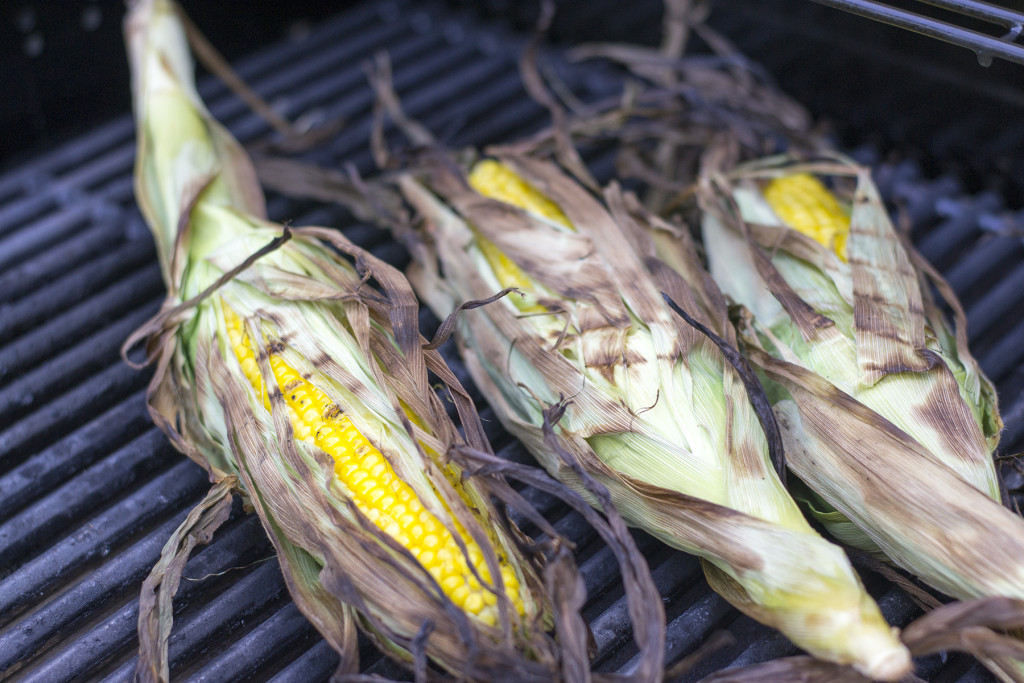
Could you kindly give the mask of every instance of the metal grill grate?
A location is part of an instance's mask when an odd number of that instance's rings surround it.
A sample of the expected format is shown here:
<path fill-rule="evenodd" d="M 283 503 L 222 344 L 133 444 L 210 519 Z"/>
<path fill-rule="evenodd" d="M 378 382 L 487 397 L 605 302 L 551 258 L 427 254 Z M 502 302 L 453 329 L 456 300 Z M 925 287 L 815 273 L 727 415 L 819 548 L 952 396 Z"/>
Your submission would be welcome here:
<path fill-rule="evenodd" d="M 0 177 L 0 501 L 0 675 L 47 682 L 95 677 L 124 682 L 133 675 L 138 588 L 168 536 L 208 488 L 202 471 L 172 450 L 146 416 L 143 392 L 148 376 L 123 366 L 116 351 L 128 332 L 157 309 L 163 293 L 152 242 L 131 197 L 132 123 L 126 116 Z M 547 117 L 523 93 L 515 66 L 523 38 L 434 5 L 368 2 L 316 27 L 304 37 L 266 48 L 237 65 L 238 72 L 288 116 L 343 116 L 349 124 L 341 135 L 309 157 L 323 164 L 354 163 L 365 173 L 373 168 L 366 145 L 371 99 L 359 62 L 378 49 L 390 50 L 398 91 L 407 109 L 453 145 L 484 144 L 520 135 L 543 124 Z M 293 605 L 257 519 L 236 513 L 211 544 L 194 554 L 185 572 L 170 649 L 173 676 L 184 680 L 316 681 L 328 678 L 337 659 Z M 925 178 L 914 164 L 885 164 L 874 150 L 865 147 L 854 154 L 875 166 L 884 196 L 905 206 L 918 228 L 913 237 L 964 298 L 981 362 L 999 386 L 1009 431 L 1003 443 L 1012 451 L 1024 440 L 1024 324 L 1013 317 L 1024 302 L 1024 215 L 1007 213 L 996 195 L 967 196 L 951 178 Z M 668 663 L 693 651 L 713 630 L 726 629 L 737 641 L 702 664 L 691 679 L 718 668 L 792 654 L 794 648 L 780 635 L 740 615 L 709 590 L 694 559 L 637 533 L 668 610 Z M 634 654 L 618 573 L 610 554 L 561 503 L 534 494 L 538 505 L 577 546 L 589 596 L 585 615 L 593 629 L 602 670 L 629 671 Z M 273 219 L 342 227 L 348 236 L 400 266 L 408 256 L 384 234 L 352 223 L 341 210 L 271 196 L 268 206 Z M 217 83 L 207 80 L 200 88 L 213 113 L 245 142 L 267 133 L 265 125 Z M 988 680 L 971 659 L 935 657 L 919 663 L 923 677 L 952 681 Z M 907 597 L 870 574 L 864 578 L 891 620 L 902 625 L 917 614 Z M 606 94 L 612 81 L 598 68 L 562 68 L 566 81 L 586 98 Z M 496 448 L 509 459 L 530 459 L 484 407 L 482 413 Z M 364 642 L 360 652 L 366 671 L 392 675 L 399 672 Z M 599 172 L 611 173 L 612 159 L 599 156 L 592 161 Z M 448 357 L 462 379 L 469 379 L 455 357 Z M 423 327 L 437 325 L 424 311 Z"/>

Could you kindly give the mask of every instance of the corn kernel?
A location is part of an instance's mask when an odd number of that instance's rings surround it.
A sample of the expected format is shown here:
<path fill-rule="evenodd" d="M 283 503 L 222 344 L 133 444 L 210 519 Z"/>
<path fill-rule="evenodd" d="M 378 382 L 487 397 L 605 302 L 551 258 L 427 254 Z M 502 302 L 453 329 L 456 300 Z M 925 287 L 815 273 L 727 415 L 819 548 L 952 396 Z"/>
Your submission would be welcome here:
<path fill-rule="evenodd" d="M 806 173 L 798 173 L 771 180 L 764 190 L 764 197 L 774 211 L 784 223 L 832 250 L 844 261 L 847 257 L 846 244 L 850 228 L 850 219 L 842 209 L 835 197 L 816 177 Z"/>

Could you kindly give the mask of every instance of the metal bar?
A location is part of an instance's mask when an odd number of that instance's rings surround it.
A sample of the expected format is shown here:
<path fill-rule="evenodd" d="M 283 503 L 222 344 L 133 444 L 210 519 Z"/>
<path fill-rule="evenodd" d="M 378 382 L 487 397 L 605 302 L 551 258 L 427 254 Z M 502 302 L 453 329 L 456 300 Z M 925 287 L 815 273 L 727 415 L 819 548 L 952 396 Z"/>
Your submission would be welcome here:
<path fill-rule="evenodd" d="M 18 567 L 20 563 L 28 561 L 38 549 L 52 543 L 90 511 L 99 508 L 128 489 L 137 485 L 173 459 L 173 452 L 160 438 L 164 435 L 158 430 L 152 429 L 83 471 L 36 502 L 0 525 L 0 536 L 3 540 L 3 548 L 0 552 L 0 567 Z M 92 538 L 87 538 L 80 545 L 92 544 Z"/>
<path fill-rule="evenodd" d="M 976 245 L 974 243 L 978 238 L 978 222 L 977 217 L 968 216 L 971 232 L 961 236 L 958 241 L 951 231 L 960 227 L 957 223 L 950 223 L 950 231 L 936 231 L 935 242 L 944 237 L 951 243 L 945 246 L 940 259 L 936 257 L 933 262 L 940 261 L 939 266 L 945 266 L 946 279 L 957 292 L 969 292 L 984 289 L 984 285 L 991 277 L 993 272 L 1001 272 L 1007 264 L 1014 262 L 1016 241 L 1010 237 L 989 239 Z M 922 252 L 929 258 L 936 254 L 932 248 L 929 252 Z M 925 245 L 931 247 L 932 240 Z M 973 302 L 969 301 L 964 305 L 969 305 Z"/>
<path fill-rule="evenodd" d="M 1024 65 L 1024 47 L 974 31 L 945 22 L 923 16 L 871 0 L 812 0 L 819 4 L 826 5 L 884 23 L 915 32 L 975 51 L 981 64 L 987 66 L 994 57 Z"/>
<path fill-rule="evenodd" d="M 201 683 L 209 681 L 250 680 L 256 676 L 277 658 L 308 641 L 312 641 L 319 637 L 313 626 L 292 602 L 288 602 L 256 627 L 221 652 L 204 666 L 187 677 L 187 683 Z"/>
<path fill-rule="evenodd" d="M 917 0 L 920 2 L 938 7 L 964 15 L 1002 25 L 1009 29 L 1024 25 L 1024 14 L 977 0 Z"/>
<path fill-rule="evenodd" d="M 99 569 L 66 591 L 24 622 L 31 627 L 36 620 L 49 625 L 41 630 L 50 631 L 56 627 L 64 639 L 54 641 L 46 634 L 44 652 L 37 652 L 23 681 L 47 681 L 97 680 L 103 676 L 102 667 L 119 656 L 128 665 L 122 668 L 133 671 L 134 662 L 129 661 L 137 648 L 138 597 L 130 594 L 126 603 L 114 603 L 117 607 L 108 613 L 101 613 L 101 618 L 81 634 L 69 638 L 58 629 L 69 622 L 69 618 L 60 619 L 59 614 L 74 615 L 77 620 L 96 616 L 96 610 L 109 610 L 109 597 L 97 604 L 99 594 L 121 596 L 128 577 L 137 577 L 136 588 L 158 558 L 163 544 L 184 518 L 194 501 L 187 504 L 154 531 L 125 549 Z M 197 578 L 232 570 L 268 556 L 273 551 L 257 518 L 250 517 L 235 524 L 230 522 L 217 533 L 217 541 L 196 552 L 188 561 L 184 576 Z M 183 580 L 175 599 L 182 603 L 193 602 L 200 603 L 220 594 L 223 590 L 215 580 Z M 0 654 L 4 649 L 6 634 L 0 634 Z"/>
<path fill-rule="evenodd" d="M 16 465 L 38 450 L 44 448 L 115 404 L 123 400 L 124 396 L 144 388 L 148 378 L 116 359 L 110 367 L 62 395 L 41 406 L 33 413 L 12 426 L 0 432 L 0 461 L 5 467 Z"/>
<path fill-rule="evenodd" d="M 984 371 L 989 377 L 998 382 L 1024 364 L 1024 319 L 1015 325 L 1008 331 L 1003 333 L 1000 338 L 979 361 Z"/>
<path fill-rule="evenodd" d="M 84 518 L 82 509 L 74 512 L 83 523 L 49 547 L 22 564 L 0 584 L 0 614 L 11 615 L 13 611 L 39 602 L 40 596 L 60 587 L 60 583 L 90 561 L 104 556 L 104 552 L 116 547 L 150 524 L 161 523 L 178 508 L 197 500 L 208 487 L 206 474 L 193 462 L 181 459 L 174 465 L 135 489 L 130 494 L 92 517 Z M 166 450 L 151 456 L 165 461 L 175 459 L 169 445 Z M 0 670 L 7 667 L 0 661 Z"/>
<path fill-rule="evenodd" d="M 1008 273 L 1004 273 L 997 283 L 989 287 L 984 295 L 966 309 L 970 323 L 969 337 L 973 343 L 1003 319 L 1015 319 L 1020 308 L 1022 295 L 1024 291 L 1024 264 L 1020 264 Z"/>
<path fill-rule="evenodd" d="M 29 372 L 0 388 L 0 425 L 7 427 L 19 418 L 32 412 L 33 404 L 37 405 L 52 395 L 59 395 L 108 367 L 111 356 L 115 358 L 121 343 L 153 314 L 150 306 L 144 306 L 128 312 L 123 318 L 113 320 L 99 331 L 72 344 L 66 344 L 63 350 Z"/>
<path fill-rule="evenodd" d="M 43 497 L 85 468 L 134 439 L 152 426 L 144 405 L 144 396 L 139 392 L 130 396 L 126 401 L 110 409 L 49 447 L 35 454 L 0 476 L 0 500 L 4 500 L 4 508 L 0 515 L 0 520 L 5 520 L 18 513 L 25 505 Z"/>
<path fill-rule="evenodd" d="M 305 683 L 309 681 L 328 680 L 331 674 L 337 666 L 339 660 L 338 656 L 325 640 L 320 640 L 315 644 L 276 674 L 268 683 Z"/>
<path fill-rule="evenodd" d="M 153 267 L 152 261 L 154 248 L 152 244 L 140 240 L 122 243 L 106 254 L 71 270 L 61 277 L 53 280 L 6 308 L 3 321 L 0 325 L 0 343 L 6 343 L 36 326 L 40 325 L 82 301 L 88 300 L 107 287 L 115 284 L 127 275 L 143 269 Z"/>
<path fill-rule="evenodd" d="M 57 354 L 66 346 L 68 338 L 83 338 L 102 328 L 121 313 L 142 306 L 156 308 L 165 291 L 157 265 L 126 274 L 117 284 L 102 291 L 21 335 L 14 341 L 0 348 L 0 384 L 10 382 Z"/>
<path fill-rule="evenodd" d="M 122 550 L 118 555 L 118 561 L 108 562 L 18 622 L 16 628 L 9 628 L 0 633 L 0 661 L 7 663 L 42 656 L 47 648 L 59 643 L 58 637 L 67 624 L 86 619 L 112 595 L 124 596 L 129 601 L 149 571 L 159 558 L 163 545 L 189 512 L 187 506 L 140 540 Z M 134 628 L 117 639 L 123 644 L 130 642 Z M 50 680 L 72 680 L 73 676 L 55 676 Z"/>

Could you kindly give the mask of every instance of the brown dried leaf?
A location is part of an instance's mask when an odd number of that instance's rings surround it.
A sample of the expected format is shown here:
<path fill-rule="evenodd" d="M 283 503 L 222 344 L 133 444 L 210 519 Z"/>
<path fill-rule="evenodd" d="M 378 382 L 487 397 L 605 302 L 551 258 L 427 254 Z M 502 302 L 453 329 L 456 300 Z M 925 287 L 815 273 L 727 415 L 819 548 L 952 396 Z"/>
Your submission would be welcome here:
<path fill-rule="evenodd" d="M 165 544 L 159 560 L 143 583 L 139 607 L 138 629 L 139 641 L 139 656 L 135 671 L 136 680 L 148 683 L 169 680 L 169 671 L 167 651 L 173 618 L 173 598 L 178 588 L 189 555 L 196 546 L 209 543 L 214 533 L 228 518 L 231 511 L 232 491 L 238 484 L 238 478 L 230 474 L 215 484 L 200 503 L 193 508 Z"/>

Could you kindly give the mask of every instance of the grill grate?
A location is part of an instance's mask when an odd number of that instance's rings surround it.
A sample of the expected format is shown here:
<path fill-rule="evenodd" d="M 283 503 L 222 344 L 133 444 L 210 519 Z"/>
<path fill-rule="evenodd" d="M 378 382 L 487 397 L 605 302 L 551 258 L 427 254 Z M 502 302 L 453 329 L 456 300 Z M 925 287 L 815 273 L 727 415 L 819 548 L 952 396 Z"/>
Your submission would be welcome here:
<path fill-rule="evenodd" d="M 125 682 L 133 676 L 138 588 L 169 535 L 208 488 L 202 471 L 173 451 L 145 414 L 144 389 L 148 376 L 122 365 L 116 350 L 129 331 L 158 309 L 163 291 L 152 243 L 131 196 L 132 122 L 126 116 L 0 177 L 0 500 L 0 673 L 36 682 L 94 678 Z M 525 97 L 515 67 L 523 37 L 435 5 L 387 2 L 361 4 L 294 40 L 268 47 L 236 65 L 241 76 L 289 117 L 345 117 L 347 129 L 309 158 L 326 165 L 349 161 L 366 173 L 373 167 L 366 145 L 372 97 L 359 63 L 378 49 L 390 50 L 398 90 L 408 111 L 453 145 L 484 144 L 521 135 L 545 123 L 546 115 Z M 329 678 L 337 658 L 291 603 L 269 544 L 255 518 L 236 512 L 211 545 L 196 552 L 185 571 L 170 648 L 173 675 L 190 680 L 314 681 Z M 1009 430 L 1004 443 L 1008 450 L 1020 449 L 1024 435 L 1024 324 L 1014 319 L 1024 292 L 1023 214 L 1009 213 L 995 194 L 968 195 L 949 177 L 927 178 L 913 163 L 889 163 L 867 146 L 854 155 L 876 167 L 882 194 L 905 208 L 918 227 L 913 237 L 964 298 L 981 364 L 999 385 Z M 737 643 L 717 653 L 690 675 L 691 679 L 725 666 L 752 663 L 794 653 L 787 639 L 739 614 L 709 590 L 694 559 L 637 534 L 667 608 L 669 664 L 691 652 L 718 628 L 731 632 Z M 589 595 L 585 615 L 594 633 L 602 671 L 630 671 L 635 655 L 618 574 L 611 555 L 560 502 L 532 493 L 540 509 L 576 544 Z M 348 236 L 399 266 L 408 256 L 384 234 L 352 223 L 340 209 L 269 197 L 270 216 L 300 224 L 341 225 Z M 244 142 L 266 134 L 266 126 L 218 83 L 206 80 L 200 89 L 212 112 Z M 920 661 L 925 678 L 966 681 L 987 680 L 985 672 L 965 656 Z M 918 614 L 907 597 L 870 574 L 866 583 L 892 621 L 903 624 Z M 606 95 L 612 82 L 600 68 L 560 66 L 568 83 L 585 97 Z M 503 456 L 522 461 L 530 458 L 498 425 L 489 409 L 481 407 L 490 437 Z M 362 664 L 368 672 L 397 676 L 394 666 L 361 641 Z M 613 159 L 598 155 L 594 167 L 608 175 Z M 461 380 L 469 380 L 456 358 L 448 356 Z M 425 311 L 421 318 L 427 331 L 438 323 Z"/>

